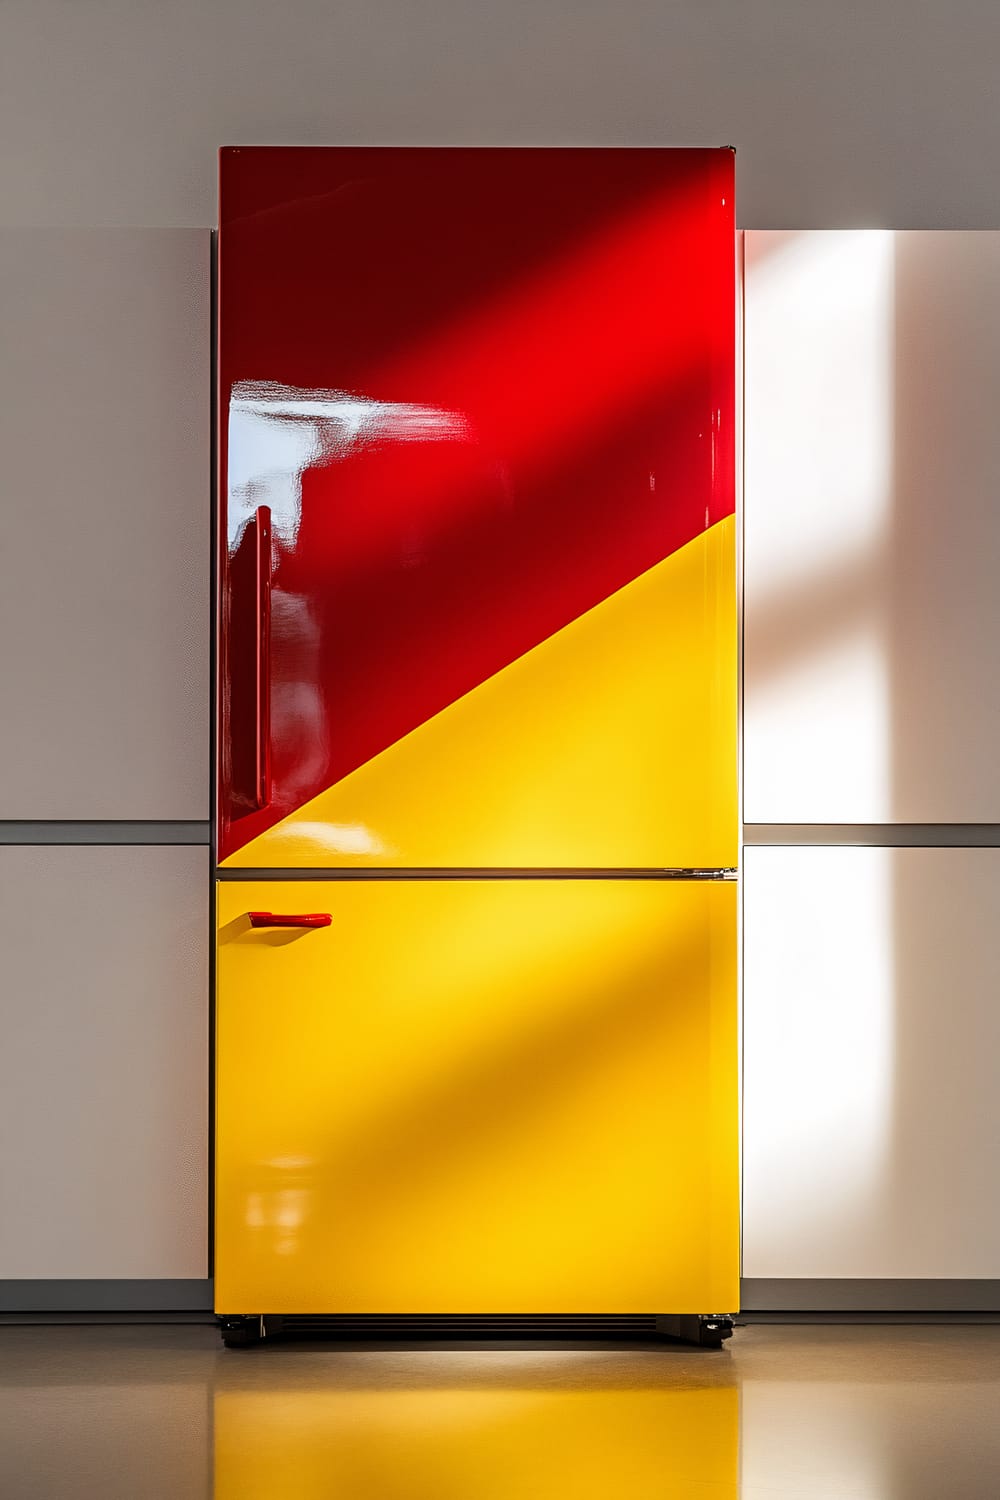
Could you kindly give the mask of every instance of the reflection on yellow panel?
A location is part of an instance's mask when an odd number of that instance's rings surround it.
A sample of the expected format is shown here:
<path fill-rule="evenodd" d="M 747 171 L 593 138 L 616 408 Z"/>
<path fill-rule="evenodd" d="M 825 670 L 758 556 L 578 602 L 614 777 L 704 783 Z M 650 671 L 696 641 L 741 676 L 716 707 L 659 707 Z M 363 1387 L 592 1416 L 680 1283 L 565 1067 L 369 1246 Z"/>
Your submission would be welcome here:
<path fill-rule="evenodd" d="M 738 1396 L 735 1387 L 602 1390 L 598 1376 L 596 1390 L 462 1388 L 437 1390 L 356 1391 L 220 1392 L 215 1401 L 215 1500 L 402 1500 L 606 1500 L 618 1494 L 630 1500 L 736 1500 L 738 1489 Z"/>
<path fill-rule="evenodd" d="M 216 1306 L 225 1313 L 635 1313 L 728 1311 L 738 1306 L 735 885 L 721 882 L 638 880 L 395 880 L 228 882 L 219 887 Z M 332 913 L 331 926 L 307 931 L 251 930 L 250 910 Z"/>
<path fill-rule="evenodd" d="M 728 867 L 736 864 L 736 652 L 734 520 L 728 517 L 235 853 L 225 865 L 262 868 L 344 866 L 603 868 Z"/>

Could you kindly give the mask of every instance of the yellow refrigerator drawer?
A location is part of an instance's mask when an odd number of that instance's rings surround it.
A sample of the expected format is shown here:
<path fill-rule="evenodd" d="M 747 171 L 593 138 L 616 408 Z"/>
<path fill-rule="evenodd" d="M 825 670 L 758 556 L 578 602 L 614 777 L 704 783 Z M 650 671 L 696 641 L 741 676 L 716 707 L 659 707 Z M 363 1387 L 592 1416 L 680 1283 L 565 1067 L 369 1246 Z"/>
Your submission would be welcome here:
<path fill-rule="evenodd" d="M 734 1310 L 738 1304 L 738 1185 L 735 885 L 725 881 L 620 878 L 222 881 L 218 901 L 216 1308 L 225 1314 L 698 1313 Z M 329 915 L 329 925 L 303 929 L 250 925 L 252 913 Z"/>

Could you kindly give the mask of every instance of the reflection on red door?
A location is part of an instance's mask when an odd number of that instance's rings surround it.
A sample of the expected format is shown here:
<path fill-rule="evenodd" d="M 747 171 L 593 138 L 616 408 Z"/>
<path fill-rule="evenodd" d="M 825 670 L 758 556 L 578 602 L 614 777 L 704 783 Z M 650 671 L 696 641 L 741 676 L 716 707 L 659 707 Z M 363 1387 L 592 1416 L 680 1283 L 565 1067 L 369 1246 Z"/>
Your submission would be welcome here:
<path fill-rule="evenodd" d="M 721 520 L 734 508 L 734 288 L 731 151 L 561 149 L 231 148 L 222 152 L 219 319 L 221 485 L 219 858 L 234 853 Z"/>

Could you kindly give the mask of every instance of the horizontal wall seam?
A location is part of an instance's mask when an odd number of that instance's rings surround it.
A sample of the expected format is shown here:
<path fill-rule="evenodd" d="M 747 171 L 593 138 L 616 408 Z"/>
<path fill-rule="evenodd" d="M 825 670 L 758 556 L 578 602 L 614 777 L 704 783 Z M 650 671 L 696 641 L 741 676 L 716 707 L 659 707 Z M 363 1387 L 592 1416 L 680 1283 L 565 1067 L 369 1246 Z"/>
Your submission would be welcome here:
<path fill-rule="evenodd" d="M 149 820 L 143 821 L 121 820 L 2 820 L 0 824 L 0 845 L 191 845 L 208 846 L 211 840 L 211 823 L 207 820 Z"/>
<path fill-rule="evenodd" d="M 781 846 L 802 847 L 929 847 L 1000 847 L 1000 824 L 898 824 L 743 824 L 743 845 L 748 848 Z"/>
<path fill-rule="evenodd" d="M 744 824 L 743 841 L 745 847 L 791 846 L 948 847 L 1000 847 L 1000 824 L 943 824 Z M 94 843 L 179 844 L 208 845 L 211 837 L 210 820 L 115 820 L 0 820 L 0 844 L 87 844 Z M 674 872 L 645 870 L 630 871 L 608 870 L 587 873 L 632 874 L 655 878 Z M 558 875 L 563 871 L 526 870 L 509 872 L 514 876 Z M 257 878 L 256 873 L 220 870 L 223 878 Z M 399 876 L 427 874 L 424 870 L 399 871 Z"/>

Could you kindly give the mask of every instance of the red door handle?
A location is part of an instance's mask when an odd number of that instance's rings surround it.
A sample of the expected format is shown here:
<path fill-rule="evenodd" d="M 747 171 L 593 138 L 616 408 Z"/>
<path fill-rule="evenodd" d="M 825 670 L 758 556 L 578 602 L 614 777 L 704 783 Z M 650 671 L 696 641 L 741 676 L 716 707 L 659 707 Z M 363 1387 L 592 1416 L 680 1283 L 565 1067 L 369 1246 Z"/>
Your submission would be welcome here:
<path fill-rule="evenodd" d="M 272 796 L 270 706 L 270 675 L 272 563 L 271 511 L 268 506 L 259 506 L 256 511 L 256 647 L 256 802 L 259 809 L 269 806 Z"/>
<path fill-rule="evenodd" d="M 332 915 L 328 913 L 294 914 L 279 914 L 261 911 L 248 912 L 251 927 L 256 928 L 276 927 L 283 928 L 321 928 L 332 924 Z"/>

